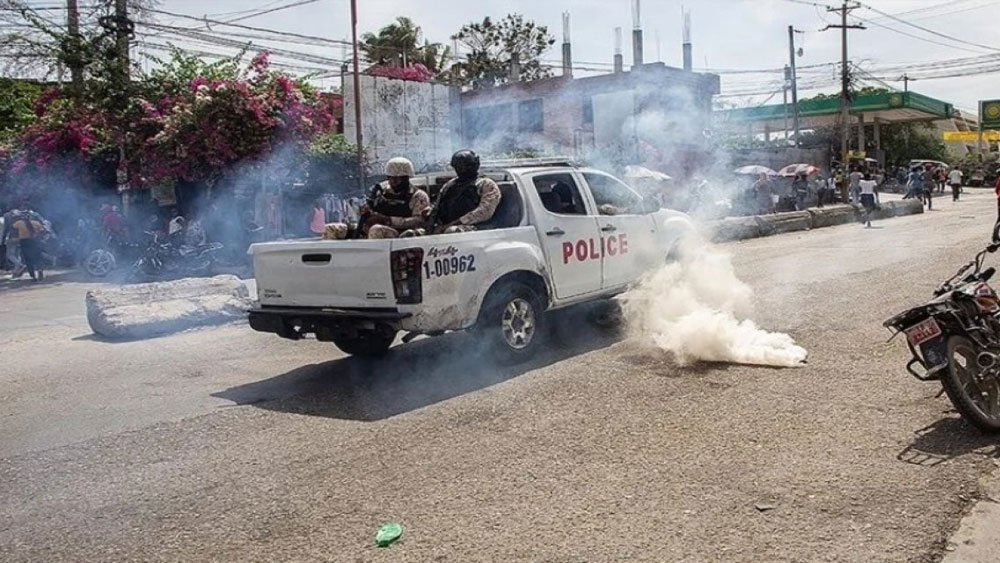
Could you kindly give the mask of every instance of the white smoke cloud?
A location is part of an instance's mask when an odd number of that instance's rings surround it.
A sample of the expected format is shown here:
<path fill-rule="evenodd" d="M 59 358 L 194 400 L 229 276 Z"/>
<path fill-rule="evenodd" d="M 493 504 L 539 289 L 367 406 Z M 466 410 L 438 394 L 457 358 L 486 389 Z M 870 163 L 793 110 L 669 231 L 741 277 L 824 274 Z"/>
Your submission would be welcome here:
<path fill-rule="evenodd" d="M 801 366 L 808 353 L 786 334 L 763 330 L 746 317 L 751 313 L 752 289 L 736 277 L 729 255 L 706 243 L 692 238 L 682 243 L 679 260 L 668 264 L 644 278 L 638 287 L 623 295 L 623 309 L 630 331 L 642 344 L 670 353 L 679 365 L 688 365 L 699 361 L 722 362 L 783 367 Z"/>

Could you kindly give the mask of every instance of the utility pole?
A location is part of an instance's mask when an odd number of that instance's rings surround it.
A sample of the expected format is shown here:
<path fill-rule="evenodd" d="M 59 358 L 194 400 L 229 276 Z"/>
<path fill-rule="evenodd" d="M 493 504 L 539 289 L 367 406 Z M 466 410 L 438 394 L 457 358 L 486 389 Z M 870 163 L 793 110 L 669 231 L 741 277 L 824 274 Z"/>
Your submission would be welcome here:
<path fill-rule="evenodd" d="M 354 90 L 353 94 L 354 100 L 356 131 L 357 156 L 358 162 L 358 186 L 360 190 L 364 189 L 365 174 L 364 171 L 364 156 L 361 113 L 361 106 L 359 58 L 359 52 L 357 36 L 357 25 L 358 21 L 357 12 L 357 0 L 351 0 L 350 6 L 351 10 L 352 41 L 353 55 L 353 80 Z"/>
<path fill-rule="evenodd" d="M 116 47 L 119 58 L 122 85 L 127 85 L 130 78 L 130 64 L 129 41 L 132 29 L 132 25 L 128 18 L 127 7 L 127 0 L 115 0 L 116 38 Z"/>
<path fill-rule="evenodd" d="M 791 91 L 793 119 L 794 141 L 795 147 L 800 147 L 799 114 L 797 90 L 796 55 L 794 37 L 795 29 L 790 25 L 788 26 L 790 57 L 790 73 Z"/>
<path fill-rule="evenodd" d="M 859 8 L 860 4 L 855 3 L 851 5 L 844 1 L 841 8 L 828 8 L 827 12 L 841 12 L 841 25 L 827 25 L 824 30 L 833 28 L 841 29 L 842 35 L 841 110 L 841 148 L 840 161 L 846 172 L 848 161 L 848 144 L 850 124 L 850 99 L 849 95 L 850 77 L 848 66 L 848 50 L 847 33 L 848 29 L 867 29 L 862 25 L 847 25 L 847 17 L 850 11 Z M 847 184 L 845 181 L 841 187 L 842 198 L 847 202 Z"/>
<path fill-rule="evenodd" d="M 67 29 L 70 41 L 65 48 L 70 52 L 66 53 L 71 73 L 71 84 L 73 96 L 78 99 L 82 96 L 83 90 L 83 67 L 81 57 L 81 45 L 82 39 L 80 35 L 79 24 L 79 9 L 77 0 L 67 0 Z"/>
<path fill-rule="evenodd" d="M 908 83 L 910 79 L 907 74 L 904 73 L 902 79 L 904 83 L 904 92 L 908 92 Z"/>
<path fill-rule="evenodd" d="M 790 86 L 791 76 L 791 68 L 786 64 L 784 68 L 783 93 L 783 124 L 784 138 L 787 146 L 787 141 L 789 137 L 788 130 L 788 91 Z"/>

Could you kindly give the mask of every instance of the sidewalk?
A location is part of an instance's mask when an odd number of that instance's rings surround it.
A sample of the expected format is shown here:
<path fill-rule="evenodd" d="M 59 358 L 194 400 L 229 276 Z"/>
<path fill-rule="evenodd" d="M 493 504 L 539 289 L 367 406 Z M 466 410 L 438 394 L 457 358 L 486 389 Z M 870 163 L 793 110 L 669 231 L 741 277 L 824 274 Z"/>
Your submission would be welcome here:
<path fill-rule="evenodd" d="M 972 510 L 961 522 L 959 528 L 948 543 L 942 563 L 993 563 L 1000 559 L 1000 474 L 995 470 L 990 474 L 984 475 L 980 480 L 980 490 L 981 498 L 974 506 Z M 1000 460 L 994 460 L 995 464 L 1000 468 Z"/>

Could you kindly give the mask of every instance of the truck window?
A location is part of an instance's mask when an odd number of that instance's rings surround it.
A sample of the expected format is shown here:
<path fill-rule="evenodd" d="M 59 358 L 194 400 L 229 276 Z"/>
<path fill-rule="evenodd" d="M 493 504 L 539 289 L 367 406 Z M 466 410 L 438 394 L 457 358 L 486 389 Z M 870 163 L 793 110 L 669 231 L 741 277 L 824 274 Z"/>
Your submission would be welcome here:
<path fill-rule="evenodd" d="M 571 173 L 554 173 L 535 176 L 532 180 L 536 190 L 545 208 L 551 213 L 565 215 L 587 215 L 586 208 L 580 193 L 579 187 Z"/>
<path fill-rule="evenodd" d="M 583 173 L 589 186 L 599 211 L 603 215 L 630 214 L 638 213 L 642 210 L 641 198 L 625 184 L 611 176 L 592 173 Z"/>

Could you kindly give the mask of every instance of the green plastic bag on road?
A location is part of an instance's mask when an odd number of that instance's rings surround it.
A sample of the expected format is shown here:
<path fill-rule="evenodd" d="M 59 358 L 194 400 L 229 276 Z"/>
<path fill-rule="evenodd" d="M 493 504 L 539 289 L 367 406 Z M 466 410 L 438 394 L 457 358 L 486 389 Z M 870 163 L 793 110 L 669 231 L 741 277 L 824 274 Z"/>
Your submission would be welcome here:
<path fill-rule="evenodd" d="M 402 533 L 402 528 L 400 524 L 394 522 L 390 522 L 383 525 L 378 531 L 375 538 L 376 543 L 378 547 L 387 547 L 398 539 Z"/>

